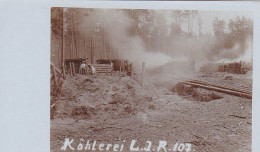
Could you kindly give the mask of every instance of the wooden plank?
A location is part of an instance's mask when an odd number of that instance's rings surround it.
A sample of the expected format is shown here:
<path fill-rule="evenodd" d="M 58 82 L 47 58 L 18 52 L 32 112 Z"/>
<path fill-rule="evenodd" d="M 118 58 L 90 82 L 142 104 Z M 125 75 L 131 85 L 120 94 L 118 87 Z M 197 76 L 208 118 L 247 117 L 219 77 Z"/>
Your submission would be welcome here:
<path fill-rule="evenodd" d="M 111 65 L 96 65 L 92 64 L 92 66 L 97 67 L 106 67 L 104 68 L 108 67 L 111 67 Z"/>
<path fill-rule="evenodd" d="M 101 68 L 111 68 L 111 66 L 103 66 L 93 65 L 94 67 Z"/>
<path fill-rule="evenodd" d="M 105 66 L 110 66 L 110 64 L 106 63 L 108 64 L 100 64 L 96 63 L 91 65 Z"/>
<path fill-rule="evenodd" d="M 104 69 L 106 70 L 95 70 L 98 71 L 113 71 L 109 69 Z"/>
<path fill-rule="evenodd" d="M 95 71 L 98 73 L 111 73 L 113 71 Z"/>
<path fill-rule="evenodd" d="M 111 71 L 97 71 L 97 73 L 111 73 Z"/>
<path fill-rule="evenodd" d="M 105 71 L 109 72 L 113 70 L 96 70 L 97 72 L 101 71 Z"/>
<path fill-rule="evenodd" d="M 96 71 L 112 71 L 112 69 L 96 69 Z"/>
<path fill-rule="evenodd" d="M 110 67 L 95 67 L 95 69 L 113 69 Z"/>
<path fill-rule="evenodd" d="M 109 64 L 93 64 L 91 65 L 95 67 L 97 73 L 111 73 L 112 75 L 113 67 Z"/>
<path fill-rule="evenodd" d="M 112 67 L 95 67 L 94 65 L 95 69 L 112 69 Z"/>
<path fill-rule="evenodd" d="M 103 67 L 93 66 L 97 69 L 112 69 L 112 67 Z"/>

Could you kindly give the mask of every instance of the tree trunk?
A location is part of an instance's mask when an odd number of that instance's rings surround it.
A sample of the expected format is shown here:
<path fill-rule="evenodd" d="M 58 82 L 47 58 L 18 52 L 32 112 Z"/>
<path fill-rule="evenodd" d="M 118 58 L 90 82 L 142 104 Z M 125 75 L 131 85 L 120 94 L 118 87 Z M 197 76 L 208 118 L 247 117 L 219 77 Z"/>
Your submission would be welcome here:
<path fill-rule="evenodd" d="M 91 36 L 91 52 L 90 50 L 91 56 L 91 64 L 95 63 L 92 61 L 94 60 L 93 57 L 94 59 L 93 46 L 93 41 Z"/>
<path fill-rule="evenodd" d="M 76 32 L 75 28 L 76 30 L 75 21 L 75 10 L 73 13 L 73 31 L 75 32 L 72 32 L 76 35 L 74 35 L 74 39 L 73 42 L 74 40 L 75 54 L 75 58 L 79 57 L 78 56 L 78 52 L 77 43 L 77 37 Z"/>
<path fill-rule="evenodd" d="M 84 33 L 84 51 L 83 55 L 85 59 L 87 57 L 86 52 L 87 52 L 86 47 L 86 35 Z"/>
<path fill-rule="evenodd" d="M 74 33 L 72 28 L 72 35 L 71 48 L 71 52 L 72 56 L 69 58 L 74 58 L 75 51 L 74 50 Z"/>
<path fill-rule="evenodd" d="M 63 58 L 64 48 L 64 8 L 62 8 L 62 37 L 61 41 L 62 39 L 61 43 L 62 41 L 61 50 L 61 56 L 60 67 L 63 67 L 64 62 L 63 61 L 64 56 Z"/>

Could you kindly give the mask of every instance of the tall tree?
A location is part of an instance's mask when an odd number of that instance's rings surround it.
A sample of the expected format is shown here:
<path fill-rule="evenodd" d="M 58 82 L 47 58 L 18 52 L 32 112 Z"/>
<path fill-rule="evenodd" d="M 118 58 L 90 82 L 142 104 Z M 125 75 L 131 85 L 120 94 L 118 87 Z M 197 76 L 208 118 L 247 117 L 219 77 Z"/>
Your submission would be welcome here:
<path fill-rule="evenodd" d="M 216 18 L 214 19 L 212 25 L 213 23 L 213 27 L 214 33 L 217 39 L 222 40 L 224 40 L 225 32 L 226 28 L 226 24 L 224 20 L 218 19 L 218 17 L 214 17 Z"/>
<path fill-rule="evenodd" d="M 240 41 L 244 41 L 247 37 L 248 36 L 252 36 L 253 34 L 253 21 L 250 19 L 248 19 L 244 17 L 240 18 L 241 17 L 238 17 L 234 20 L 230 19 L 228 26 L 230 33 L 233 39 Z"/>
<path fill-rule="evenodd" d="M 189 35 L 193 35 L 193 21 L 196 17 L 198 15 L 198 11 L 196 10 L 185 10 L 184 12 L 184 16 L 187 20 L 187 29 L 188 27 L 187 34 Z"/>

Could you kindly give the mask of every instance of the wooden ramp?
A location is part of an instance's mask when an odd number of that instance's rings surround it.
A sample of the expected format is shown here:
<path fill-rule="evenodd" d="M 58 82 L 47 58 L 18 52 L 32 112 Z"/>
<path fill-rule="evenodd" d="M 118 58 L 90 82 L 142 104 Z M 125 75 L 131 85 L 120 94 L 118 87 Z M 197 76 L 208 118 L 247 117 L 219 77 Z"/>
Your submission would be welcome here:
<path fill-rule="evenodd" d="M 92 66 L 94 66 L 96 70 L 97 73 L 101 73 L 110 74 L 112 75 L 113 67 L 109 64 L 92 64 Z"/>

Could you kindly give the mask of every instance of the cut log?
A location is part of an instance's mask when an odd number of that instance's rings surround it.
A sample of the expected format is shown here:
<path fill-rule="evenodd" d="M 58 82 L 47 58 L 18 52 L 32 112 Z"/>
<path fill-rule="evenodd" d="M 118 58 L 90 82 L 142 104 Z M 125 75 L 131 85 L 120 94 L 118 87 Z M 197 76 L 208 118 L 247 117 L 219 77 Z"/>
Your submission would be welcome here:
<path fill-rule="evenodd" d="M 241 116 L 230 114 L 232 115 L 228 115 L 231 116 L 244 119 L 247 118 L 245 116 Z"/>
<path fill-rule="evenodd" d="M 57 74 L 62 74 L 62 70 L 61 69 L 57 67 L 51 62 L 51 65 L 54 69 L 55 70 L 59 73 Z"/>
<path fill-rule="evenodd" d="M 215 86 L 211 86 L 203 84 L 199 84 L 194 82 L 183 82 L 183 83 L 197 87 L 198 87 L 206 89 L 212 90 L 223 93 L 227 93 L 228 94 L 237 96 L 246 98 L 251 99 L 252 99 L 252 95 L 247 93 L 244 93 L 232 90 L 221 88 Z"/>
<path fill-rule="evenodd" d="M 207 85 L 220 88 L 225 89 L 226 89 L 239 92 L 248 94 L 252 94 L 251 93 L 250 91 L 243 91 L 245 90 L 231 88 L 226 86 L 222 86 L 210 83 L 200 81 L 196 80 L 191 80 L 187 82 L 190 82 L 197 83 L 205 85 Z"/>
<path fill-rule="evenodd" d="M 53 66 L 51 64 L 51 72 L 53 76 L 53 80 L 52 78 L 54 86 L 53 85 L 54 91 L 55 95 L 56 94 L 57 86 L 56 74 Z"/>

